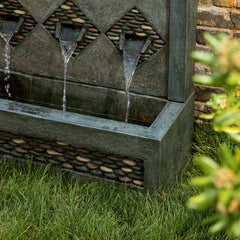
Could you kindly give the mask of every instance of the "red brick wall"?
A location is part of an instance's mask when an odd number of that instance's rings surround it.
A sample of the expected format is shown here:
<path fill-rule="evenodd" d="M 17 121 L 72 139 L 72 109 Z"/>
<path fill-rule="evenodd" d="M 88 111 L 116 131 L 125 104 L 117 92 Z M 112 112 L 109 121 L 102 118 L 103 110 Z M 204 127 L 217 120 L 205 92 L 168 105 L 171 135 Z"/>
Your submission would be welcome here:
<path fill-rule="evenodd" d="M 203 38 L 203 34 L 205 31 L 215 34 L 219 32 L 223 32 L 227 33 L 231 37 L 236 38 L 240 38 L 240 0 L 199 0 L 198 16 L 197 31 L 197 40 L 196 49 L 202 51 L 209 51 L 209 47 L 205 43 Z M 205 113 L 209 111 L 209 108 L 206 107 L 205 102 L 210 97 L 212 92 L 216 92 L 219 93 L 223 91 L 220 89 L 195 85 L 196 96 L 195 107 L 195 117 L 198 117 L 200 113 Z M 201 74 L 206 73 L 210 73 L 210 70 L 199 64 L 196 64 L 196 73 Z"/>

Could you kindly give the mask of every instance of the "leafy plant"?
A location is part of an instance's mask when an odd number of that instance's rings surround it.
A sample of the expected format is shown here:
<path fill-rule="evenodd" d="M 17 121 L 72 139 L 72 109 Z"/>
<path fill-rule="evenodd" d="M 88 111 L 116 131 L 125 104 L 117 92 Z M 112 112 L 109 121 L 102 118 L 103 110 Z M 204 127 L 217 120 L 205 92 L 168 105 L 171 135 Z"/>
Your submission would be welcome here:
<path fill-rule="evenodd" d="M 240 238 L 240 148 L 236 147 L 234 153 L 224 144 L 220 147 L 221 163 L 217 164 L 213 159 L 207 156 L 195 156 L 194 161 L 203 170 L 203 175 L 192 179 L 192 184 L 203 189 L 201 193 L 196 196 L 190 198 L 188 202 L 188 208 L 199 210 L 204 210 L 208 208 L 215 208 L 215 215 L 205 220 L 205 224 L 213 224 L 209 229 L 211 233 L 216 233 L 220 231 L 225 230 L 230 237 L 236 238 Z M 226 35 L 221 33 L 215 36 L 209 34 L 205 34 L 205 40 L 212 49 L 212 53 L 193 52 L 192 56 L 194 60 L 210 67 L 212 71 L 212 75 L 194 75 L 194 82 L 201 84 L 222 87 L 226 90 L 226 94 L 212 94 L 211 100 L 207 104 L 212 107 L 213 113 L 203 115 L 200 117 L 210 120 L 215 131 L 219 132 L 223 132 L 229 135 L 235 142 L 240 142 L 240 102 L 239 98 L 240 82 L 240 41 L 236 39 L 229 39 Z"/>

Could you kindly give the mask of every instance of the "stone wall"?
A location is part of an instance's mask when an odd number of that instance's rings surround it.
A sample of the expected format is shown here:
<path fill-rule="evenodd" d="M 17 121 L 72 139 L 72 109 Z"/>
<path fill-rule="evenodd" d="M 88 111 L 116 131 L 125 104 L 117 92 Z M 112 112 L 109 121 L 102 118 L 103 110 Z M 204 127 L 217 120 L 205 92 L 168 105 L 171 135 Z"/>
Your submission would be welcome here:
<path fill-rule="evenodd" d="M 212 34 L 215 34 L 219 32 L 223 32 L 227 33 L 230 37 L 235 38 L 240 38 L 240 0 L 199 0 L 198 16 L 197 31 L 197 42 L 196 49 L 202 51 L 209 51 L 209 47 L 205 43 L 203 37 L 203 33 L 206 31 Z M 207 113 L 210 109 L 206 107 L 205 103 L 210 97 L 212 92 L 219 93 L 223 91 L 222 89 L 195 85 L 196 96 L 195 109 L 195 117 L 197 117 L 202 113 Z M 196 70 L 195 68 L 197 74 L 210 73 L 209 69 L 199 64 L 196 64 Z"/>

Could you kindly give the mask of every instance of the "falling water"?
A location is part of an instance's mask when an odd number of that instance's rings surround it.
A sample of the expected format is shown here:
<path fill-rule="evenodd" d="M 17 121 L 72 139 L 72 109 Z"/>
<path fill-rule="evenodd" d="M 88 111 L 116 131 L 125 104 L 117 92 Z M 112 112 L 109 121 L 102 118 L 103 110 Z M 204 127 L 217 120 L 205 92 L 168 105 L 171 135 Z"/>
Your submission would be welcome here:
<path fill-rule="evenodd" d="M 9 43 L 14 33 L 11 34 L 0 32 L 0 36 L 4 41 L 5 42 L 4 55 L 5 66 L 4 71 L 5 76 L 4 77 L 5 84 L 4 85 L 5 90 L 9 98 L 10 97 L 11 97 L 10 87 L 10 83 L 8 82 L 10 77 L 10 45 Z"/>
<path fill-rule="evenodd" d="M 124 69 L 125 83 L 125 87 L 127 103 L 125 119 L 125 122 L 128 122 L 129 113 L 130 109 L 130 91 L 129 91 L 132 80 L 134 74 L 139 60 L 140 54 L 136 53 L 131 53 L 124 51 L 123 53 L 124 65 Z"/>
<path fill-rule="evenodd" d="M 4 54 L 5 66 L 4 71 L 5 75 L 4 79 L 5 83 L 4 87 L 8 97 L 11 97 L 10 86 L 9 80 L 10 76 L 10 53 L 11 49 L 10 45 L 10 41 L 14 34 L 17 33 L 21 26 L 24 20 L 21 16 L 20 18 L 16 19 L 2 20 L 1 24 L 0 25 L 0 36 L 3 40 L 5 43 Z"/>
<path fill-rule="evenodd" d="M 64 81 L 63 98 L 63 103 L 62 108 L 63 106 L 63 111 L 66 111 L 66 94 L 67 76 L 67 71 L 68 63 L 77 46 L 77 44 L 76 42 L 66 41 L 60 41 L 60 45 L 63 57 L 64 63 Z"/>
<path fill-rule="evenodd" d="M 124 73 L 126 83 L 125 84 L 126 97 L 127 103 L 125 119 L 125 122 L 128 122 L 129 113 L 130 109 L 130 91 L 129 91 L 133 76 L 135 72 L 141 53 L 144 53 L 148 47 L 151 42 L 152 41 L 148 40 L 129 38 L 123 35 L 121 37 L 120 46 L 123 50 Z M 125 40 L 125 45 L 124 43 Z"/>
<path fill-rule="evenodd" d="M 77 42 L 81 41 L 84 36 L 86 29 L 85 27 L 81 28 L 73 28 L 73 26 L 62 26 L 58 24 L 57 26 L 56 35 L 59 38 L 61 50 L 64 62 L 64 80 L 63 99 L 63 111 L 66 111 L 66 97 L 67 77 L 67 73 L 68 63 L 75 50 L 77 46 Z"/>

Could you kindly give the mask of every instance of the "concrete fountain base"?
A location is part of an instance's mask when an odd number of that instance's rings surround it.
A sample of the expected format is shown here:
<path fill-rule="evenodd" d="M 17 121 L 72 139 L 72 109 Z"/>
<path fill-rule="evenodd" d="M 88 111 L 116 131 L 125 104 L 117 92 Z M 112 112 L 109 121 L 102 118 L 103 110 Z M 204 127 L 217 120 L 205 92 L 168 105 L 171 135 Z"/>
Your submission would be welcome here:
<path fill-rule="evenodd" d="M 191 96 L 186 103 L 168 102 L 153 123 L 148 127 L 131 124 L 74 113 L 67 112 L 21 103 L 0 99 L 0 130 L 9 133 L 2 133 L 3 138 L 0 142 L 1 144 L 0 151 L 3 156 L 10 158 L 12 157 L 21 161 L 26 161 L 30 157 L 33 163 L 45 165 L 49 163 L 55 164 L 58 169 L 60 168 L 64 171 L 72 172 L 83 180 L 88 180 L 92 178 L 97 178 L 106 179 L 128 184 L 138 187 L 144 186 L 152 191 L 156 190 L 161 186 L 169 186 L 175 183 L 177 177 L 185 167 L 191 156 L 191 144 L 194 95 Z"/>

